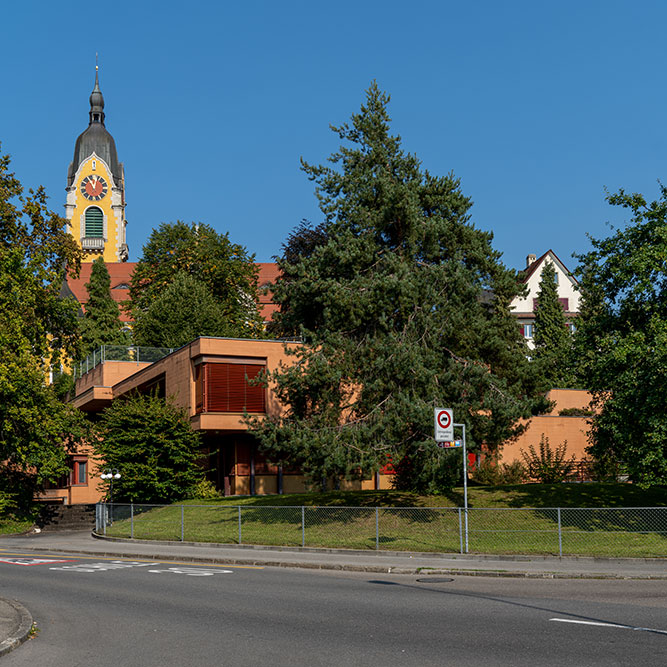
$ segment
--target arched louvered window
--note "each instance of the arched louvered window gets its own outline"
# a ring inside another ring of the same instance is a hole
[[[103,238],[103,222],[104,218],[102,210],[96,207],[89,207],[85,213],[85,238]]]

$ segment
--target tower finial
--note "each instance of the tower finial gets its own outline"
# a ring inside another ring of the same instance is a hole
[[[104,108],[104,100],[99,85],[99,76],[98,55],[96,52],[95,79],[95,83],[94,88],[90,96],[90,103],[91,107],[90,114],[90,123],[97,122],[104,124],[105,115],[103,110]]]

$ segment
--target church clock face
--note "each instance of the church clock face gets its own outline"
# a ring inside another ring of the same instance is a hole
[[[108,189],[106,181],[102,178],[96,175],[90,175],[83,179],[81,186],[81,192],[86,199],[93,201],[98,201],[106,196]]]

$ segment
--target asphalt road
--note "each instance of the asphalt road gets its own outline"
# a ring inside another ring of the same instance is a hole
[[[0,596],[18,599],[30,609],[38,628],[37,636],[0,660],[4,667],[54,667],[260,665],[422,665],[661,665],[667,664],[667,581],[538,580],[392,575],[199,565],[40,554],[26,551],[0,553]],[[30,557],[65,561],[33,562]]]

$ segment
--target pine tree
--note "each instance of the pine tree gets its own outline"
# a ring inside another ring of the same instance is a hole
[[[556,271],[552,263],[547,261],[543,266],[540,281],[535,318],[535,328],[534,341],[535,345],[534,360],[550,388],[573,386],[573,346],[572,337],[567,325],[563,307],[559,300],[556,281]]]
[[[103,258],[99,257],[92,262],[90,281],[85,285],[89,295],[85,308],[85,314],[81,324],[81,332],[83,352],[83,356],[92,352],[103,345],[128,345],[130,341],[129,334],[123,329],[123,325],[120,319],[120,311],[117,303],[113,300],[110,290],[110,276]]]
[[[456,420],[466,423],[471,447],[484,443],[493,448],[518,431],[517,419],[529,416],[539,400],[537,382],[525,355],[525,346],[508,306],[519,288],[515,272],[506,269],[491,246],[492,235],[475,228],[469,221],[470,200],[463,195],[454,174],[439,178],[422,169],[418,159],[402,150],[400,138],[390,134],[387,97],[373,82],[360,113],[353,115],[351,124],[334,129],[344,143],[327,165],[315,166],[302,162],[303,171],[314,181],[324,220],[303,243],[303,228],[296,228],[279,263],[283,275],[273,293],[281,308],[277,323],[283,334],[300,334],[306,343],[296,353],[298,362],[273,374],[277,394],[287,409],[280,417],[254,422],[252,427],[272,459],[299,463],[313,476],[367,474],[388,460],[419,460],[418,473],[441,468],[442,453],[433,444],[433,407],[453,407]]]

